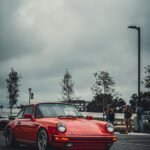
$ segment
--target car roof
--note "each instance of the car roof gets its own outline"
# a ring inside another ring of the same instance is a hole
[[[61,104],[70,105],[72,104],[61,102],[41,102],[32,104],[24,105],[24,107],[31,106],[35,106],[41,104]]]

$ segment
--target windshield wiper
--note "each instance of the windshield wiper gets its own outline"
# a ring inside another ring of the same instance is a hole
[[[79,116],[67,115],[63,115],[65,116],[61,115],[57,117],[60,118],[77,118]]]
[[[77,116],[72,115],[68,115],[65,117],[73,118],[77,118]]]
[[[81,115],[82,116],[75,116],[78,118],[85,118],[85,117]]]
[[[60,118],[65,118],[67,116],[63,115],[60,115],[56,117]]]

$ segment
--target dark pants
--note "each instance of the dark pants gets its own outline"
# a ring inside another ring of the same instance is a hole
[[[143,132],[143,123],[142,118],[137,118],[137,128],[138,132]]]
[[[132,118],[125,118],[126,131],[128,132],[130,128],[130,132],[132,130],[131,119]]]

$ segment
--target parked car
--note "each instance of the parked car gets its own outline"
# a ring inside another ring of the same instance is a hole
[[[9,118],[7,117],[0,117],[0,130],[4,130],[7,125],[9,122]]]
[[[144,111],[143,115],[148,116],[146,117],[150,118],[150,111]]]
[[[150,111],[144,111],[143,116],[142,114],[143,127],[144,132],[150,132]]]
[[[59,149],[59,150],[63,149],[76,150],[109,150],[112,145],[116,140],[116,136],[114,134],[114,128],[112,124],[106,122],[94,120],[91,116],[83,117],[81,113],[77,109],[71,105],[62,103],[39,103],[32,105],[28,105],[21,109],[21,110],[18,114],[16,119],[10,122],[7,126],[5,133],[6,145],[10,147],[18,143],[30,144],[35,146],[37,150],[55,150]]]

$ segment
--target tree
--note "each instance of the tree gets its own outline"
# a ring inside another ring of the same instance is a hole
[[[74,83],[73,83],[71,74],[68,72],[68,71],[67,69],[64,75],[64,78],[63,78],[61,83],[60,84],[62,88],[62,97],[64,101],[69,102],[73,99],[74,92],[73,85],[74,87]]]
[[[150,92],[142,92],[140,93],[141,97],[141,105],[145,111],[148,110],[150,110]],[[138,98],[137,94],[133,94],[130,99],[131,108],[135,111],[136,107],[138,103]]]
[[[115,98],[114,98],[112,102],[111,107],[115,109],[115,112],[119,112],[119,113],[123,112],[123,108],[126,104],[125,100],[122,98],[117,97]]]
[[[106,95],[102,94],[98,94],[100,95],[95,95],[93,100],[87,105],[87,111],[90,112],[103,112],[103,97],[105,97],[105,102],[110,105],[111,105],[113,97],[113,96],[109,94],[104,94]]]
[[[95,83],[91,89],[92,89],[94,95],[94,99],[97,98],[98,95],[102,95],[102,104],[103,110],[104,108],[108,103],[106,103],[106,97],[108,97],[108,95],[111,95],[111,97],[113,92],[114,94],[114,90],[113,87],[115,84],[114,80],[112,78],[109,74],[109,73],[104,71],[100,71],[95,73],[94,74],[95,79],[96,77],[96,81]]]
[[[140,94],[141,106],[142,106],[144,110],[150,110],[150,91],[146,92],[141,92]],[[145,69],[145,74],[144,81],[141,82],[144,83],[146,89],[147,88],[149,91],[150,87],[150,65],[148,65],[144,67]],[[137,94],[133,94],[130,99],[130,103],[133,110],[135,111],[136,107],[138,103],[138,98]]]
[[[145,88],[150,89],[150,65],[146,66],[145,67],[145,79],[144,77]]]
[[[8,74],[8,78],[6,80],[8,94],[7,98],[8,96],[10,111],[10,115],[12,115],[12,110],[13,106],[17,104],[18,99],[19,95],[19,86],[20,86],[19,82],[22,77],[15,71],[13,70],[15,69],[11,68],[11,72]]]
[[[137,94],[133,93],[135,94],[132,94],[131,98],[130,96],[130,101],[129,102],[131,106],[131,108],[134,112],[135,110],[138,102],[138,98]],[[141,95],[141,94],[140,93],[140,95]]]
[[[94,73],[94,75],[96,79],[95,85],[92,87],[92,90],[95,94],[96,95],[102,94],[102,92],[105,94],[109,94],[115,91],[114,90],[112,87],[115,85],[114,79],[113,81],[112,77],[110,77],[109,73],[104,71],[101,71],[99,72]]]
[[[141,95],[141,102],[142,106],[145,111],[149,111],[150,109],[150,92],[142,92]]]

